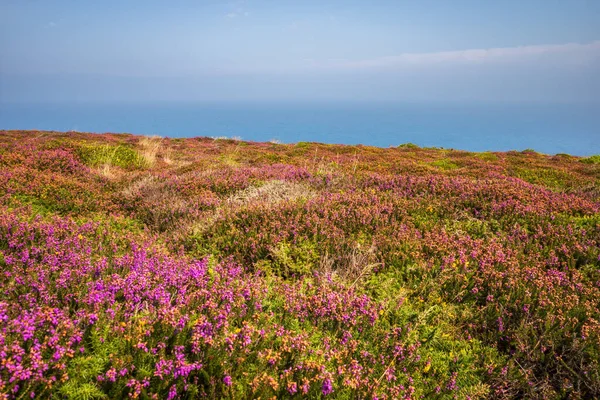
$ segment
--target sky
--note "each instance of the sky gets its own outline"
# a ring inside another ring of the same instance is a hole
[[[326,1],[249,0],[231,1],[209,0],[138,1],[0,0],[0,102],[187,101],[392,101],[600,103],[600,0],[514,0],[492,1],[470,0],[368,0]]]

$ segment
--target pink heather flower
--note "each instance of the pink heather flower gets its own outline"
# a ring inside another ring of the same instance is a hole
[[[116,369],[112,368],[108,370],[105,375],[106,379],[111,382],[115,382],[117,377],[117,373]]]
[[[225,375],[223,379],[224,384],[227,386],[231,386],[232,384],[232,379],[229,375]]]
[[[457,373],[455,372],[454,372],[451,377],[451,378],[446,387],[449,390],[455,390],[457,389],[456,380]]]
[[[141,342],[138,342],[135,347],[139,348],[137,349],[141,349],[145,352],[148,352],[148,349],[145,343]]]
[[[289,383],[287,388],[289,393],[292,395],[293,395],[297,392],[298,388],[297,389],[297,384],[296,382],[292,382],[290,383]]]
[[[309,391],[310,389],[310,385],[309,383],[305,381],[301,387],[302,393],[306,395]]]

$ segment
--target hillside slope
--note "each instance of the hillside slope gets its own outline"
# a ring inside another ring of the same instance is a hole
[[[128,397],[153,398],[402,398],[600,398],[600,159],[565,155],[548,156],[532,152],[478,153],[404,145],[392,148],[301,143],[294,144],[254,143],[228,139],[164,139],[130,135],[18,131],[0,131],[0,398],[46,397],[92,399]]]

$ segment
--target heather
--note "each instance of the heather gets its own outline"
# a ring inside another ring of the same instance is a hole
[[[308,143],[284,144],[208,138],[166,139],[117,134],[1,131],[0,142],[0,395],[4,398],[48,397],[82,399],[122,398],[440,398],[592,398],[600,396],[600,165],[596,156],[543,155],[533,151],[476,153],[405,145],[389,148]]]

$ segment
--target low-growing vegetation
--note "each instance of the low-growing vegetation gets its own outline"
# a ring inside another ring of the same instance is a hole
[[[0,398],[108,399],[113,398],[263,398],[417,399],[556,398],[584,399],[600,397],[600,172],[596,158],[541,154],[534,151],[478,153],[404,145],[387,149],[301,142],[296,144],[255,143],[223,138],[170,139],[111,134],[0,131]]]

